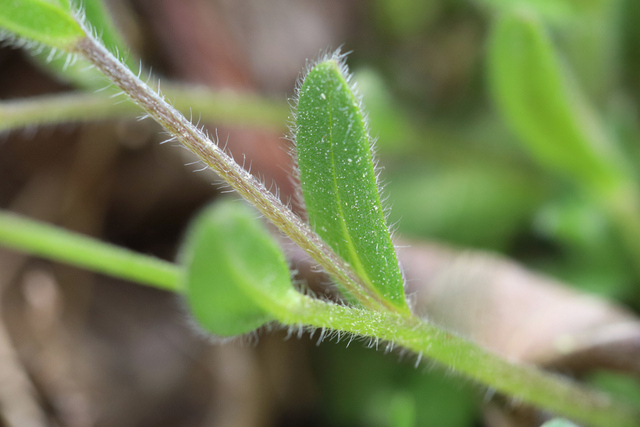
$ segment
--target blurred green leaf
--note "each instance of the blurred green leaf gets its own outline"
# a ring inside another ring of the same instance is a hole
[[[311,226],[338,254],[346,260],[370,288],[398,307],[406,308],[402,276],[379,196],[367,127],[360,106],[347,81],[348,76],[336,57],[319,63],[307,75],[299,92],[296,126],[296,146],[302,191]]]
[[[354,75],[359,91],[362,95],[364,104],[367,110],[372,135],[376,138],[376,149],[384,153],[397,153],[406,150],[415,144],[415,140],[419,138],[413,124],[408,120],[406,112],[399,107],[389,92],[380,74],[372,69],[363,69],[357,71]]]
[[[225,200],[217,203],[204,210],[191,226],[187,239],[182,249],[182,264],[185,270],[184,283],[188,305],[192,314],[203,328],[215,335],[225,337],[248,333],[274,319],[272,313],[287,309],[287,304],[296,304],[301,296],[293,287],[286,259],[277,243],[257,218],[258,213],[243,202]]]
[[[624,167],[614,147],[608,139],[597,116],[591,109],[555,53],[550,39],[543,26],[534,14],[520,10],[501,14],[495,23],[490,42],[488,65],[491,87],[495,100],[503,115],[534,158],[544,166],[568,176],[592,189],[609,191],[621,184]]]
[[[398,224],[398,229],[403,235],[437,239],[460,245],[496,250],[506,250],[515,235],[530,220],[548,192],[547,185],[535,176],[530,176],[515,169],[493,165],[467,164],[447,168],[435,166],[429,168],[419,165],[412,166],[405,161],[401,167],[388,167],[390,201],[394,207],[390,218]]]
[[[84,32],[71,14],[67,4],[66,8],[63,1],[29,0],[0,0],[0,29],[4,28],[15,35],[66,51],[76,42],[84,37]]]
[[[603,107],[610,101],[611,95],[620,88],[621,53],[619,48],[620,26],[620,0],[608,0],[595,5],[575,19],[557,28],[557,39],[559,48],[564,54],[584,94],[598,107]]]

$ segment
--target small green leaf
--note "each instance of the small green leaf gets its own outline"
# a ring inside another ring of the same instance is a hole
[[[20,37],[43,43],[49,46],[65,50],[70,48],[73,44],[85,36],[84,32],[71,14],[67,4],[66,8],[60,1],[32,0],[0,0],[0,27],[9,31]]]
[[[562,173],[591,188],[608,190],[620,183],[623,166],[614,147],[608,139],[597,116],[556,54],[549,36],[535,15],[526,11],[519,10],[502,14],[495,24],[490,42],[488,67],[491,86],[495,100],[503,115],[534,158],[545,167]]]
[[[348,83],[348,78],[342,64],[336,57],[318,63],[308,74],[299,91],[296,125],[296,146],[302,191],[311,226],[354,270],[372,290],[398,307],[406,307],[403,285],[403,279],[380,200],[370,146],[371,142],[359,103]]]
[[[274,313],[280,313],[300,301],[302,295],[293,288],[287,263],[283,253],[273,238],[257,218],[257,212],[241,202],[233,201],[217,202],[204,211],[192,224],[182,255],[182,264],[185,270],[184,282],[187,300],[191,312],[203,328],[215,335],[226,337],[248,333],[275,319]]]

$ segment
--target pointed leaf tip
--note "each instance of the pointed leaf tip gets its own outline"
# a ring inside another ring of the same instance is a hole
[[[406,308],[403,279],[380,200],[371,148],[371,142],[359,100],[352,91],[344,68],[337,56],[319,63],[309,71],[300,88],[296,117],[296,150],[302,191],[311,226],[338,254],[346,260],[370,289],[397,307]]]

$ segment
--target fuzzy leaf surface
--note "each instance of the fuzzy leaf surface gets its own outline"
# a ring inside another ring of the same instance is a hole
[[[275,315],[286,308],[288,304],[296,304],[302,295],[293,288],[287,263],[279,246],[257,218],[257,212],[243,203],[235,201],[225,201],[216,203],[204,211],[192,225],[182,252],[182,264],[185,270],[184,282],[188,305],[192,314],[203,328],[215,335],[226,337],[248,333],[273,320]]]
[[[397,307],[406,308],[402,275],[381,204],[371,152],[371,142],[360,105],[348,83],[346,74],[337,59],[330,59],[320,63],[311,69],[300,88],[296,122],[296,147],[302,192],[311,226],[339,255],[346,260],[370,289]]]
[[[495,23],[489,47],[489,76],[494,99],[506,120],[531,154],[540,164],[572,178],[593,188],[606,189],[619,182],[622,168],[616,151],[604,132],[599,119],[579,89],[577,84],[556,53],[550,38],[542,24],[533,13],[517,9],[502,14]]]
[[[68,6],[58,1],[34,0],[0,0],[0,28],[5,29],[18,36],[39,42],[49,46],[67,50],[77,41],[84,37],[84,32],[71,14]]]

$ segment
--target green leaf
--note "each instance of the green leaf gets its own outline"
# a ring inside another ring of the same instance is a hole
[[[495,163],[483,163],[477,158],[475,162],[463,162],[446,167],[441,164],[430,166],[421,161],[413,163],[405,161],[395,167],[388,167],[390,201],[394,207],[390,220],[399,222],[398,230],[401,235],[441,240],[462,246],[504,251],[511,245],[513,239],[528,222],[548,194],[547,184],[539,175],[529,174],[517,168]]]
[[[64,6],[62,1],[30,0],[0,0],[0,28],[5,29],[19,37],[39,42],[49,46],[65,50],[71,48],[73,44],[85,36],[83,31],[70,12],[68,5]]]
[[[530,153],[540,164],[563,174],[590,188],[608,190],[619,185],[622,180],[621,174],[624,167],[615,148],[608,139],[597,116],[588,104],[573,79],[556,54],[549,36],[534,14],[521,11],[513,11],[501,15],[495,24],[490,42],[488,67],[491,86],[495,100],[503,115]]]
[[[379,196],[366,122],[357,99],[349,86],[346,71],[336,56],[313,67],[305,78],[299,92],[296,125],[296,146],[302,191],[311,226],[340,256],[346,260],[371,290],[398,307],[406,307],[402,276]]]
[[[409,120],[408,115],[393,97],[380,73],[372,69],[360,69],[353,74],[357,83],[358,91],[362,96],[363,101],[367,107],[367,116],[369,120],[371,134],[376,135],[376,149],[383,154],[400,154],[411,148],[422,137],[417,134],[414,124]]]
[[[287,263],[283,253],[273,238],[257,218],[257,212],[240,201],[222,201],[214,204],[203,212],[192,225],[182,252],[182,264],[185,270],[184,282],[188,304],[191,312],[201,326],[214,335],[226,337],[250,332],[275,319],[275,314],[299,303],[302,295],[293,288]]]

